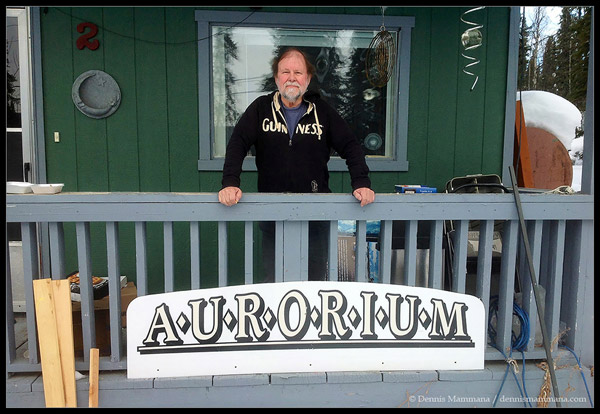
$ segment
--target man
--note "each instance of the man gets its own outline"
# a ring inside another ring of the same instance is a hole
[[[361,146],[347,124],[335,110],[315,93],[306,93],[315,69],[302,51],[296,48],[287,48],[273,61],[272,70],[278,91],[260,97],[251,103],[236,125],[227,147],[222,180],[222,188],[218,195],[220,203],[231,207],[241,199],[240,178],[242,163],[251,146],[255,145],[259,192],[329,193],[327,164],[332,149],[345,159],[350,173],[354,197],[364,206],[374,201],[375,195],[370,188],[369,170]],[[309,222],[309,280],[326,280],[326,266],[328,222]],[[266,270],[265,281],[273,281],[272,248],[274,237],[273,222],[261,223]]]

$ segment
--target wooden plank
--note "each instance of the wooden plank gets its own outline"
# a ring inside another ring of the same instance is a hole
[[[43,22],[40,26],[41,36],[41,49],[46,52],[42,54],[42,67],[53,68],[44,72],[44,83],[52,86],[44,89],[44,102],[53,103],[44,105],[44,118],[47,183],[58,182],[65,184],[63,191],[78,191],[77,154],[75,135],[75,114],[80,112],[75,108],[71,99],[64,99],[66,90],[70,94],[73,82],[81,73],[74,74],[73,59],[73,49],[67,45],[74,45],[79,34],[71,24],[71,8],[66,7],[60,8],[48,7],[40,16]],[[60,132],[61,139],[59,144],[53,142],[53,131]]]
[[[106,119],[108,185],[110,191],[136,191],[140,190],[139,153],[138,145],[145,145],[144,140],[139,138],[137,127],[137,107],[136,92],[134,13],[133,7],[103,7],[103,39],[102,52],[104,56],[104,71],[112,76],[118,83],[122,93],[122,97],[118,110]]]
[[[65,407],[65,398],[60,353],[56,316],[54,306],[53,291],[51,283],[51,279],[39,279],[33,281],[34,294],[36,309],[36,317],[39,339],[39,343],[45,401],[46,407]]]
[[[521,101],[517,100],[516,105],[514,156],[513,164],[517,172],[518,185],[527,188],[534,188],[534,182],[528,142],[524,115]]]
[[[194,9],[187,7],[166,7],[164,12],[165,38],[165,62],[167,87],[166,91],[169,112],[167,122],[171,191],[197,191],[202,174],[189,172],[198,170],[199,139],[198,134],[198,84],[197,60],[198,42],[189,42],[196,37],[196,24],[188,24],[194,20]],[[189,93],[192,89],[196,93]]]
[[[140,191],[171,191],[170,180],[170,173],[168,117],[167,92],[166,53],[164,20],[165,22],[164,8],[154,7],[135,7],[133,16],[135,41],[134,45],[135,57],[135,83],[138,138],[138,151],[140,186]]]
[[[74,124],[76,133],[71,137],[62,135],[64,141],[74,139],[76,156],[78,191],[108,191],[108,166],[106,118],[98,119],[88,117],[78,110],[75,110]],[[71,31],[74,39],[70,42],[72,50],[71,60],[75,79],[89,70],[104,70],[104,35],[106,31],[101,28],[103,22],[102,7],[75,7],[70,11],[74,18],[71,21]],[[98,25],[99,29],[94,39],[99,41],[100,45],[99,49],[93,50],[86,47],[79,49],[75,41],[80,35],[77,31],[77,26],[82,22],[92,22]],[[52,143],[48,146],[57,144]]]
[[[89,392],[88,407],[93,408],[98,407],[98,397],[99,375],[99,348],[91,348],[89,358],[90,362],[89,377]]]
[[[65,406],[73,408],[77,406],[76,393],[75,366],[74,341],[70,284],[68,280],[52,280],[52,290],[53,296],[59,347],[62,376],[64,390]]]

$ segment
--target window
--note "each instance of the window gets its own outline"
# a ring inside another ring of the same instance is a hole
[[[276,89],[269,65],[280,49],[289,46],[301,46],[317,69],[308,89],[317,90],[340,114],[350,125],[361,142],[371,170],[403,171],[408,169],[406,153],[408,102],[408,82],[410,51],[410,36],[414,21],[413,17],[385,17],[386,29],[395,36],[398,49],[398,60],[395,66],[395,72],[386,86],[378,89],[370,85],[364,73],[364,57],[372,38],[379,32],[382,16],[335,15],[208,11],[197,10],[195,18],[198,23],[200,139],[199,170],[222,170],[226,145],[237,120],[253,100]],[[347,171],[346,162],[334,154],[329,163],[330,171]],[[256,170],[253,158],[251,153],[244,162],[244,171]]]

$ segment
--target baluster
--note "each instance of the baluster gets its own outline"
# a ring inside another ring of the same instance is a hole
[[[64,248],[64,231],[62,222],[49,222],[49,235],[51,259],[51,269],[52,279],[59,280],[66,277],[64,261],[65,263]]]
[[[191,267],[190,271],[191,275],[191,289],[200,289],[200,244],[200,223],[196,221],[190,223],[190,255]]]
[[[147,269],[147,253],[146,230],[146,222],[135,222],[136,246],[136,272],[137,292],[138,296],[144,296],[148,294]]]
[[[90,231],[90,226],[89,222],[76,222],[77,248],[79,269],[81,308],[84,360],[88,364],[89,362],[89,350],[96,347],[95,317],[94,308],[92,282],[91,250]]]
[[[283,230],[283,221],[275,221],[275,231],[274,262],[275,282],[282,282],[284,279],[284,275],[283,271],[284,267],[283,258],[283,254],[284,248],[283,243],[284,239]]]
[[[550,246],[550,262],[548,278],[548,282],[546,285],[546,296],[544,313],[547,330],[549,336],[548,340],[551,341],[552,351],[556,351],[558,342],[554,339],[560,334],[559,330],[562,280],[563,263],[565,246],[565,220],[553,220],[551,223]]]
[[[380,224],[380,229],[379,242],[380,246],[379,259],[379,265],[380,279],[382,283],[389,284],[391,283],[391,267],[392,245],[392,230],[393,220],[382,220]]]
[[[329,266],[328,273],[328,280],[333,281],[338,281],[338,224],[337,220],[331,220],[329,230],[329,237],[328,250],[329,254],[328,259]]]
[[[218,286],[223,287],[227,286],[228,280],[227,276],[228,270],[228,243],[227,226],[227,222],[223,221],[219,221],[218,226]]]
[[[356,233],[355,256],[355,273],[357,282],[367,282],[366,265],[367,255],[366,232],[366,220],[356,220]]]
[[[35,223],[22,223],[21,228],[23,257],[24,291],[26,306],[26,318],[29,356],[29,362],[33,364],[37,364],[41,361],[39,359],[37,333],[34,307],[33,280],[39,278],[38,251],[36,225]]]
[[[16,354],[14,323],[14,321],[12,287],[11,275],[10,256],[8,233],[6,235],[6,345],[7,351],[6,362],[8,366],[15,360]]]
[[[528,314],[529,318],[530,337],[527,346],[527,350],[533,350],[535,345],[535,334],[537,325],[539,320],[535,300],[527,259],[523,243],[520,244],[519,269],[522,287],[521,304],[524,311]],[[530,249],[533,262],[533,267],[538,282],[539,280],[543,221],[539,220],[531,221],[527,221],[527,237],[530,244]]]
[[[565,245],[564,270],[562,288],[562,302],[570,305],[562,307],[564,314],[560,317],[570,329],[565,338],[566,345],[575,350],[578,355],[581,353],[581,338],[587,334],[576,328],[578,324],[577,321],[581,321],[585,318],[582,304],[585,303],[586,288],[585,277],[587,273],[587,269],[583,267],[585,252],[582,256],[582,251],[589,247],[593,252],[593,233],[589,233],[592,237],[588,240],[584,240],[587,231],[583,229],[593,229],[593,224],[591,223],[584,225],[585,221],[579,220],[570,220],[566,222],[565,239]]]
[[[174,292],[174,256],[173,233],[173,222],[169,221],[165,221],[163,224],[163,236],[164,266],[164,286],[165,292]]]
[[[517,245],[518,239],[518,220],[509,220],[504,223],[504,228],[502,244],[502,253],[499,286],[496,338],[496,345],[506,353],[507,353],[511,346],[512,319],[513,309],[514,285]]]
[[[408,286],[416,286],[416,269],[417,247],[417,234],[418,220],[411,220],[406,222],[405,223],[405,241],[404,264],[404,284]]]
[[[466,279],[467,244],[468,238],[468,232],[469,220],[458,220],[454,240],[454,257],[453,264],[454,262],[453,270],[452,291],[460,293],[465,293]]]
[[[482,220],[480,222],[478,244],[477,273],[476,280],[476,296],[480,298],[484,305],[485,313],[484,338],[487,338],[487,331],[489,314],[490,294],[491,274],[493,251],[493,242],[494,220]]]
[[[245,221],[245,246],[244,263],[245,285],[253,284],[253,250],[254,245],[253,222],[251,221]]]
[[[286,281],[308,280],[308,223],[297,221],[292,221],[288,222],[283,222],[283,230],[284,228],[283,238],[284,242],[283,247],[283,280]]]
[[[120,361],[122,356],[122,340],[121,299],[120,266],[119,243],[119,231],[117,222],[106,222],[106,228],[107,250],[107,265],[109,284],[109,302],[110,324],[111,352],[111,361],[116,362]]]
[[[448,252],[444,252],[443,247],[443,221],[441,220],[430,221],[431,225],[430,232],[429,270],[428,287],[433,288],[440,289],[442,288],[443,266],[444,254],[448,254]]]

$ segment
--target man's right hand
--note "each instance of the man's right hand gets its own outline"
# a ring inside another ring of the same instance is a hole
[[[226,187],[219,191],[218,196],[219,202],[227,206],[231,206],[237,204],[242,197],[242,193],[241,189],[237,187],[230,186]]]

